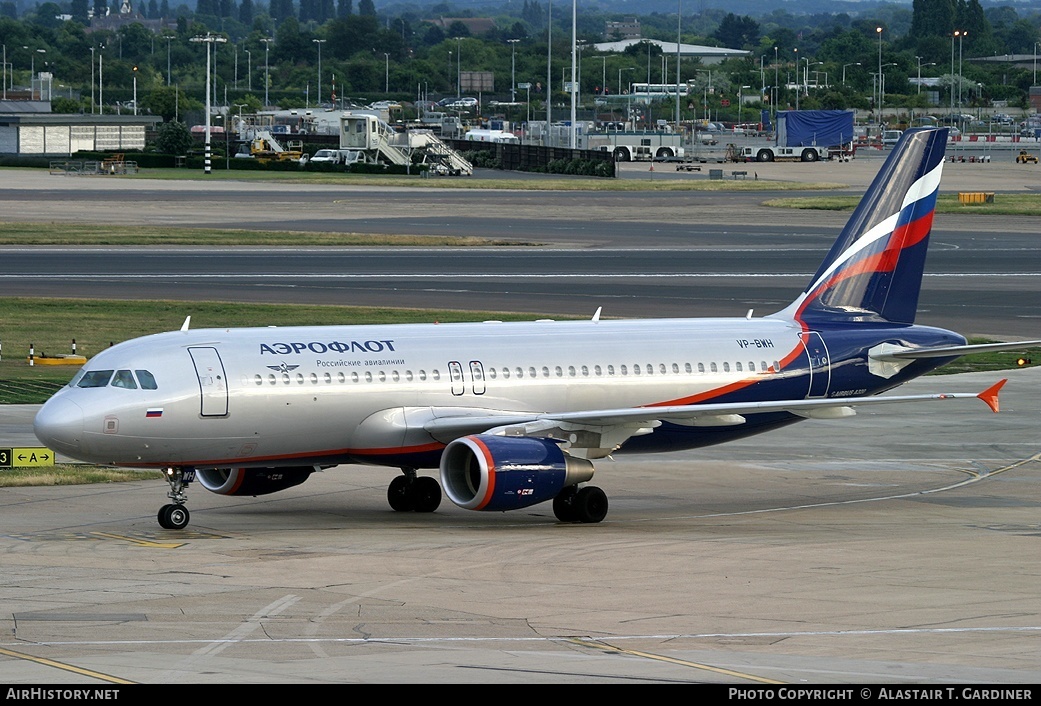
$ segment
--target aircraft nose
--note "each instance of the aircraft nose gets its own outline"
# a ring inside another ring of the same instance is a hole
[[[83,426],[83,409],[77,404],[69,400],[58,398],[46,402],[36,415],[33,426],[36,437],[45,445],[52,449],[75,457],[80,448]]]

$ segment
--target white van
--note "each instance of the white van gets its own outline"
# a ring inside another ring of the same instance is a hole
[[[898,130],[885,130],[882,134],[882,139],[881,141],[883,146],[894,146],[899,141],[902,131]]]

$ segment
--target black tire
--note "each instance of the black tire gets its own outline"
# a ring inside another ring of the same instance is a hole
[[[609,502],[605,492],[594,486],[586,486],[578,492],[575,498],[574,505],[578,520],[584,523],[599,523],[607,516]]]
[[[400,512],[407,512],[415,509],[415,501],[409,485],[408,479],[403,475],[399,475],[393,479],[389,485],[387,494],[388,502],[393,510]]]
[[[761,149],[757,154],[757,158],[756,158],[758,162],[773,162],[773,155],[770,151],[765,149]]]
[[[422,512],[427,513],[436,511],[441,501],[442,495],[440,486],[436,479],[432,477],[426,476],[417,478],[412,485],[410,491],[412,495],[413,509],[417,512]]]
[[[183,529],[189,524],[190,518],[190,512],[182,505],[169,504],[164,506],[159,510],[157,519],[162,528],[175,530]]]
[[[631,161],[631,157],[627,149],[621,148],[616,148],[613,153],[615,162],[627,162]]]
[[[563,489],[553,500],[553,512],[559,521],[570,523],[579,521],[575,505],[575,499],[578,493],[577,486],[570,486]]]
[[[804,162],[816,162],[818,159],[818,154],[815,150],[807,149],[802,152],[801,159]]]

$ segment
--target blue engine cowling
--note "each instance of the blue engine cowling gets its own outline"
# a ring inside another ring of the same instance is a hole
[[[195,475],[204,488],[218,494],[232,496],[256,496],[274,493],[300,484],[308,479],[314,468],[308,465],[307,467],[261,468],[229,468],[198,470]]]
[[[588,460],[568,456],[553,440],[530,437],[508,437],[489,435],[472,435],[452,441],[443,452],[440,465],[441,482],[446,494],[456,505],[469,510],[502,511],[523,508],[552,499],[564,488],[590,479],[595,471]]]

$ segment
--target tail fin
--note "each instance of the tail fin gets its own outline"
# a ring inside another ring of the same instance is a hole
[[[915,129],[906,131],[880,170],[808,287],[796,301],[781,313],[803,322],[881,320],[898,323],[913,323],[915,316],[944,157],[948,129]]]

